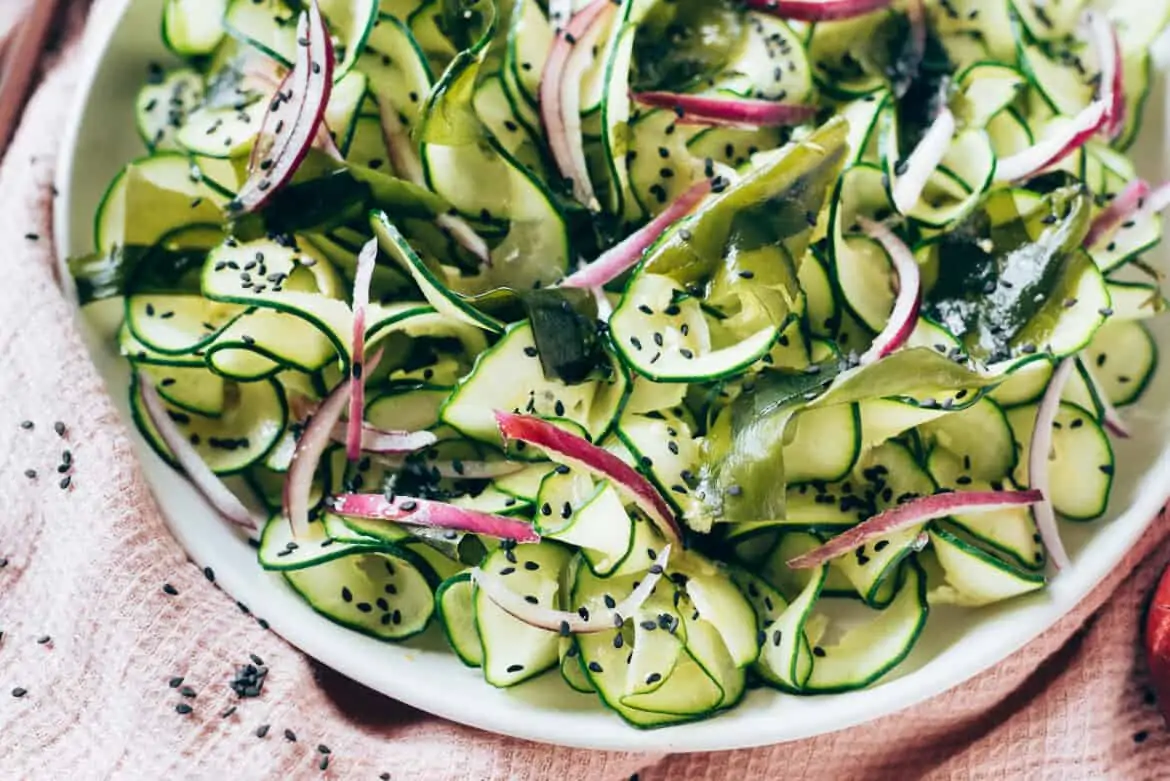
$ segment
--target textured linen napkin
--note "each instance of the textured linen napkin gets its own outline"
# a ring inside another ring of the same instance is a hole
[[[559,749],[498,737],[439,720],[379,696],[308,660],[240,608],[188,559],[163,524],[125,433],[74,326],[72,307],[57,287],[50,221],[56,154],[77,80],[84,4],[78,3],[60,37],[64,53],[49,52],[46,73],[0,170],[0,399],[0,779],[257,779],[264,778],[425,779],[621,779],[858,778],[957,778],[1150,779],[1162,777],[1169,738],[1154,707],[1139,657],[1139,622],[1145,598],[1170,552],[1157,546],[1170,532],[1170,521],[1160,517],[1128,558],[1080,608],[1022,651],[960,688],[880,722],[801,742],[747,751],[669,757]],[[261,696],[239,699],[228,684],[248,664],[268,668]],[[93,14],[111,6],[98,0]]]

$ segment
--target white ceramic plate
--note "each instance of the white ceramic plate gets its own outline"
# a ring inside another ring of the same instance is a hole
[[[674,752],[740,748],[804,738],[883,717],[954,687],[1008,656],[1068,613],[1121,559],[1160,508],[1170,484],[1170,371],[1160,372],[1138,408],[1127,411],[1137,437],[1117,445],[1118,476],[1106,519],[1090,525],[1063,525],[1064,536],[1075,562],[1042,593],[981,611],[935,609],[911,657],[886,681],[866,691],[804,699],[761,689],[750,693],[739,707],[711,721],[646,732],[633,729],[599,705],[596,697],[572,693],[555,673],[508,692],[485,685],[479,671],[463,667],[435,629],[407,646],[388,645],[341,628],[318,616],[275,575],[264,572],[256,563],[254,551],[217,518],[184,479],[165,465],[135,433],[143,465],[174,534],[199,565],[214,567],[218,583],[295,646],[340,672],[394,698],[443,717],[494,732],[563,745],[601,749]],[[133,99],[151,61],[171,60],[159,39],[161,0],[128,0],[91,29],[89,57],[60,163],[55,237],[63,257],[92,251],[93,213],[108,182],[123,164],[144,153],[133,126]],[[100,327],[89,318],[79,317],[96,363],[131,430],[127,401],[127,368]],[[1164,178],[1164,102],[1160,92],[1151,97],[1138,154],[1139,169],[1149,179]],[[1163,350],[1170,346],[1170,317],[1153,324]]]

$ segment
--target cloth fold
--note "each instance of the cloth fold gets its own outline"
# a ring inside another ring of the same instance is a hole
[[[802,778],[1153,778],[1164,774],[1158,759],[1170,743],[1144,683],[1138,641],[1143,601],[1168,556],[1158,545],[1170,531],[1170,522],[1161,516],[1124,563],[1076,610],[1034,643],[962,687],[880,722],[805,741],[746,751],[668,757],[560,749],[494,736],[427,716],[363,688],[300,655],[239,606],[188,560],[166,530],[119,419],[78,335],[69,303],[56,284],[50,220],[56,155],[79,73],[79,29],[84,6],[78,3],[64,39],[67,43],[35,95],[0,171],[0,236],[6,249],[0,290],[0,382],[5,400],[0,425],[0,779],[276,778],[513,779],[649,779]],[[238,699],[228,684],[241,673],[256,678],[266,669],[261,697]],[[68,485],[58,467],[69,450]],[[98,0],[94,14],[113,4]]]

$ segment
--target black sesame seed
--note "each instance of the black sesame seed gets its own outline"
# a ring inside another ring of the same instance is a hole
[[[162,591],[168,595],[173,596],[177,596],[179,593],[177,589],[173,585],[169,583],[165,583],[162,588]]]

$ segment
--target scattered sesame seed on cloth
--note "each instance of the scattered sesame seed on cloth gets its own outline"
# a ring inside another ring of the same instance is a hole
[[[141,473],[126,430],[76,330],[73,309],[57,286],[50,219],[56,156],[81,74],[80,31],[87,4],[75,1],[41,84],[0,169],[0,231],[4,284],[0,286],[0,377],[8,422],[0,425],[0,559],[0,723],[0,778],[251,778],[544,779],[600,781],[753,778],[980,778],[1141,779],[1163,777],[1170,737],[1156,712],[1136,649],[1143,603],[1170,552],[1158,547],[1170,527],[1161,517],[1129,557],[1081,607],[1019,653],[968,683],[889,719],[798,743],[718,754],[655,755],[558,749],[497,736],[446,722],[375,694],[299,654],[220,588],[215,574],[191,563],[166,528]],[[60,461],[64,439],[71,452],[68,491],[25,472],[50,473]],[[95,0],[93,18],[106,25],[115,20],[120,0]]]

